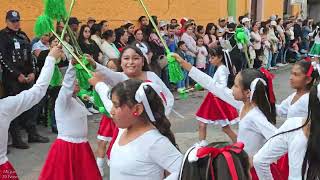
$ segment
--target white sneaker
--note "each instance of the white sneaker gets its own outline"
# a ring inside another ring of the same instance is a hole
[[[270,67],[270,70],[277,70],[279,68],[275,67]]]
[[[92,107],[88,107],[90,108],[87,108],[89,112],[91,112],[93,114],[98,114],[100,112],[98,111]]]
[[[281,63],[277,63],[276,65],[277,67],[281,67],[285,66],[285,65]]]
[[[104,176],[104,172],[103,168],[98,166],[99,171],[101,176],[103,177]]]
[[[205,140],[201,140],[203,141],[199,141],[201,142],[199,143],[201,147],[204,147],[208,145],[208,142]]]

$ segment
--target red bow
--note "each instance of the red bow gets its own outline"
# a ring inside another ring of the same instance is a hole
[[[244,145],[244,144],[239,142],[232,145],[224,147],[224,148],[207,147],[203,147],[197,150],[197,157],[200,158],[202,158],[208,155],[210,155],[210,168],[212,179],[213,180],[215,180],[214,171],[212,163],[213,159],[217,157],[218,155],[223,154],[227,162],[229,169],[229,171],[233,180],[238,180],[238,176],[237,173],[233,160],[231,153],[230,154],[231,151],[237,154],[241,153],[243,151]]]
[[[311,62],[311,64],[306,75],[309,77],[311,77],[312,73],[314,70],[312,63],[312,61],[310,57],[306,57],[305,60],[307,62]]]
[[[261,69],[260,67],[260,71],[264,74],[267,79],[268,83],[268,89],[269,99],[270,103],[273,103],[273,105],[276,101],[273,89],[273,83],[272,81],[275,76],[275,75],[270,73],[269,71],[262,67]]]

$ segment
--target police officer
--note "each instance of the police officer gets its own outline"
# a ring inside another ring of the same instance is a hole
[[[32,60],[30,40],[24,32],[20,30],[20,17],[19,12],[13,10],[9,10],[6,15],[6,21],[7,27],[0,31],[0,62],[2,66],[3,70],[3,83],[6,96],[16,95],[17,94],[24,90],[31,88],[34,82],[35,77]],[[37,106],[36,106],[25,112],[15,119],[10,125],[9,131],[12,137],[12,146],[16,148],[23,149],[29,148],[28,144],[22,141],[20,130],[20,126],[27,130],[28,136],[28,142],[31,143],[33,142],[46,143],[50,141],[47,137],[43,137],[39,135],[36,129],[36,118]]]

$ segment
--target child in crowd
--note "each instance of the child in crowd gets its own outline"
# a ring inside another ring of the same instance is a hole
[[[185,59],[191,64],[194,64],[194,59],[191,54],[187,53],[189,52],[184,41],[179,41],[177,45],[178,45],[178,47],[176,53],[178,54]],[[187,74],[187,71],[184,70],[184,79],[177,83],[178,92],[184,90],[184,89],[188,89],[190,88],[189,83],[189,78]]]
[[[208,55],[208,53],[206,47],[204,46],[204,42],[203,37],[199,36],[198,35],[197,44],[197,49],[198,53],[196,59],[196,67],[199,69],[203,72],[205,72],[206,68],[206,63]]]

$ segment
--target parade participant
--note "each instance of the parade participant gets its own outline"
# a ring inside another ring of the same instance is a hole
[[[288,97],[278,105],[276,105],[277,115],[280,117],[290,118],[293,117],[307,117],[308,113],[309,92],[312,85],[316,76],[317,76],[317,71],[316,73],[315,69],[310,61],[303,60],[301,61],[296,62],[292,68],[290,78],[290,84],[292,88],[296,90],[296,92],[295,92]]]
[[[102,179],[97,166],[94,155],[89,144],[87,137],[88,129],[87,120],[87,116],[91,114],[86,108],[82,101],[76,96],[80,89],[77,83],[75,70],[72,64],[70,63],[62,84],[60,91],[55,104],[55,114],[58,132],[58,136],[54,143],[52,144],[45,163],[38,180],[44,180],[51,179],[49,180],[91,179],[98,180]]]
[[[254,69],[246,69],[237,74],[232,90],[225,88],[221,88],[213,83],[210,76],[207,75],[191,65],[184,60],[178,55],[174,54],[175,59],[181,64],[183,68],[189,71],[189,76],[206,89],[222,100],[233,106],[240,111],[239,116],[240,120],[237,138],[237,142],[244,142],[244,150],[248,153],[250,161],[251,167],[253,166],[252,161],[253,157],[270,137],[275,134],[276,128],[274,125],[276,122],[276,115],[270,102],[270,95],[268,89],[270,88],[264,78],[264,74]],[[271,168],[275,179],[282,179],[281,175],[278,171],[276,166],[272,164]],[[251,171],[252,178],[256,180],[257,178],[254,168],[252,168]]]
[[[3,70],[3,79],[5,92],[7,96],[14,96],[18,94],[24,90],[30,89],[35,80],[35,76],[32,62],[31,47],[30,41],[26,34],[20,29],[20,13],[14,10],[9,10],[6,15],[6,21],[7,27],[0,31],[0,62],[2,66]],[[11,122],[9,130],[12,137],[12,146],[19,149],[28,149],[29,147],[22,139],[20,132],[20,124],[27,131],[28,135],[28,143],[36,142],[45,143],[49,142],[49,139],[38,134],[36,127],[38,106],[34,106],[29,110],[17,117]]]
[[[113,119],[119,129],[119,133],[112,148],[110,157],[110,179],[125,179],[136,180],[151,179],[158,180],[162,179],[169,180],[174,180],[178,179],[182,160],[182,154],[178,151],[174,136],[170,128],[171,125],[165,114],[165,105],[166,101],[162,93],[162,88],[156,84],[151,82],[144,82],[140,80],[129,79],[116,85],[111,92],[111,96],[113,105],[111,112]],[[97,79],[91,81],[99,93],[105,89],[105,84],[101,82],[104,79]],[[170,173],[166,178],[164,171]],[[107,91],[102,94],[107,94]]]
[[[129,46],[124,49],[120,55],[120,62],[121,66],[120,70],[121,72],[115,72],[107,67],[101,65],[95,62],[97,72],[101,72],[105,77],[105,83],[113,87],[118,83],[122,82],[128,79],[137,79],[145,81],[150,81],[159,85],[162,89],[163,94],[166,99],[166,115],[169,115],[174,103],[174,99],[173,95],[158,76],[154,73],[149,70],[147,62],[145,57],[139,48],[135,46]],[[114,135],[118,131],[113,129],[115,127],[112,120],[109,118],[105,117],[101,119],[98,135],[98,152],[97,163],[101,173],[104,167],[106,160],[104,160],[106,149],[106,141],[110,141]],[[109,153],[112,147],[112,142],[111,142],[107,151]]]
[[[267,142],[254,157],[253,162],[258,175],[260,179],[272,179],[269,166],[278,159],[285,154],[288,153],[289,159],[289,180],[296,180],[300,179],[307,180],[314,180],[320,178],[319,164],[320,160],[319,151],[319,131],[319,121],[320,113],[319,115],[320,101],[320,85],[316,85],[311,88],[308,108],[309,108],[307,117],[300,117],[290,118],[278,129],[277,134],[267,141]]]
[[[8,129],[11,121],[13,120],[22,113],[29,109],[39,102],[45,95],[54,71],[54,67],[56,60],[60,58],[63,52],[62,53],[61,47],[54,47],[50,52],[45,61],[45,63],[38,79],[34,86],[28,90],[25,90],[18,94],[14,96],[10,96],[2,99],[0,99],[0,133],[1,131],[0,140],[0,179],[4,180],[19,179],[16,172],[6,156],[7,151],[8,133]]]
[[[231,129],[230,124],[234,124],[234,123],[238,122],[238,113],[236,109],[222,100],[220,99],[210,92],[209,91],[206,97],[197,112],[196,117],[199,122],[199,141],[200,139],[199,146],[207,146],[206,138],[207,124],[221,125],[223,131],[228,135],[233,142],[236,142],[237,136],[233,130]],[[209,51],[211,57],[209,62],[216,67],[218,67],[211,81],[214,82],[215,86],[219,86],[221,88],[228,88],[228,81],[230,86],[230,82],[233,82],[234,77],[233,72],[231,61],[227,56],[220,45],[214,49]]]

